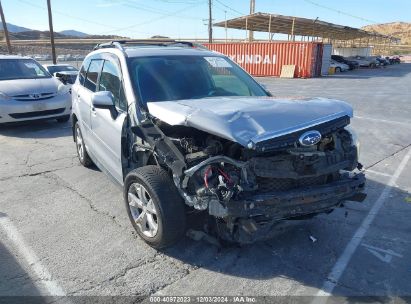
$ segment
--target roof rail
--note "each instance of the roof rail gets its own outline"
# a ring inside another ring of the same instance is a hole
[[[94,50],[96,50],[104,48],[116,48],[122,50],[123,52],[125,51],[124,47],[125,45],[136,46],[151,46],[149,45],[158,46],[165,46],[163,47],[174,46],[183,45],[189,47],[194,47],[193,43],[192,42],[184,41],[179,41],[171,39],[142,39],[140,40],[114,40],[109,42],[98,44],[94,47]]]

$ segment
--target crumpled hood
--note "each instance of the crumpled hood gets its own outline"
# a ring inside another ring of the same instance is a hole
[[[217,97],[198,99],[173,101],[155,102],[147,103],[148,109],[151,115],[171,125],[182,125],[192,127],[238,143],[244,146],[297,131],[344,116],[353,117],[353,111],[351,106],[345,102],[337,100],[322,98],[299,98],[243,97]]]
[[[18,95],[34,94],[51,93],[56,93],[58,89],[58,85],[61,84],[58,80],[53,77],[49,78],[33,79],[24,79],[4,80],[0,81],[0,92],[12,97]]]

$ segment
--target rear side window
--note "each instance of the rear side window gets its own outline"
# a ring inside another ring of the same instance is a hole
[[[85,81],[84,86],[91,91],[94,92],[96,91],[98,78],[99,74],[101,70],[103,60],[97,59],[96,60],[92,60],[90,64],[87,72]]]
[[[79,73],[79,80],[80,84],[84,86],[85,78],[86,80],[86,74],[90,63],[90,59],[85,59],[83,63]]]
[[[99,91],[109,91],[113,93],[115,106],[123,110],[126,110],[125,96],[121,80],[121,74],[120,69],[118,65],[109,60],[105,60],[104,63],[99,82]]]

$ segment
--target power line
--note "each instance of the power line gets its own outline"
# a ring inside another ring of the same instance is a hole
[[[82,21],[91,24],[93,24],[105,27],[113,30],[114,31],[117,29],[112,26],[110,26],[106,24],[97,22],[79,17],[75,16],[53,9],[53,13],[64,16],[71,19],[76,20]],[[47,8],[43,6],[34,4],[25,0],[16,0],[22,3],[33,7],[39,9],[43,10],[47,10]],[[137,31],[133,31],[136,32],[144,34],[148,34],[148,32]]]
[[[195,7],[199,5],[204,4],[200,2],[186,7],[184,7],[184,8],[168,14],[162,15],[161,17],[149,20],[145,22],[143,22],[125,27],[115,29],[113,31],[117,31],[128,30],[138,26],[146,25],[157,21],[162,20],[166,18],[172,17],[180,13]],[[113,32],[112,31],[108,31],[111,32]]]
[[[75,16],[53,9],[53,12],[60,15],[77,20],[78,20],[92,24],[93,24],[110,28],[114,28],[111,26],[109,26],[106,24],[101,23],[92,21],[90,20]],[[28,1],[24,0],[17,0],[20,2],[33,7],[44,10],[47,10],[47,8],[43,6],[34,4]]]
[[[243,13],[238,11],[235,9],[225,4],[222,1],[218,0],[214,0],[218,3],[228,9],[238,14],[239,15],[244,16],[242,15],[247,15]]]
[[[173,12],[162,9],[159,9],[154,7],[148,6],[144,4],[136,3],[136,1],[122,1],[120,2],[111,0],[110,3],[118,3],[123,6],[129,7],[140,11],[144,11],[155,14],[161,15],[165,15],[173,13]],[[199,19],[191,16],[184,15],[180,15],[178,16],[187,19],[192,19],[196,20]],[[191,1],[187,3],[194,4],[199,4],[199,2],[198,1],[192,2]],[[186,3],[184,2],[173,2],[173,4],[176,3]]]
[[[373,20],[369,19],[354,15],[353,14],[338,10],[315,2],[311,0],[303,0],[306,2],[321,8],[329,10],[344,15],[357,19],[364,21],[368,23],[380,23],[380,22]]]

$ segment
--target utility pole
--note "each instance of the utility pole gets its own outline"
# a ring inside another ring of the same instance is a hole
[[[250,14],[254,14],[255,12],[255,0],[250,0]],[[251,43],[254,39],[253,35],[253,31],[251,29],[249,32],[249,40]]]
[[[6,22],[4,15],[3,9],[0,0],[0,15],[2,20],[3,30],[5,37],[6,42],[9,55],[10,54],[12,53],[12,51],[9,36],[9,35]]]
[[[213,41],[212,32],[212,0],[208,0],[209,12],[208,28],[209,42],[210,43],[214,42]]]
[[[225,41],[227,44],[227,11],[226,10],[224,11],[225,15]]]
[[[48,12],[49,25],[50,37],[52,52],[52,56],[53,64],[56,64],[56,56],[54,38],[54,34],[52,16],[51,5],[50,0],[47,0]]]

